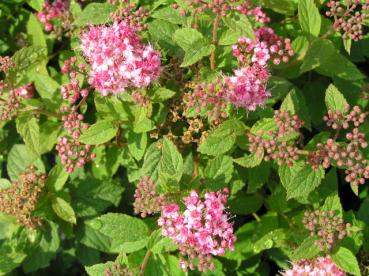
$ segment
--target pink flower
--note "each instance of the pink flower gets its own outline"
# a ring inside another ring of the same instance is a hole
[[[144,45],[140,40],[136,33],[136,29],[124,21],[120,22],[116,22],[111,26],[93,26],[86,32],[82,34],[81,41],[81,46],[83,54],[90,64],[90,70],[89,83],[98,90],[105,96],[111,93],[115,94],[125,91],[126,88],[131,87],[141,88],[147,86],[159,77],[160,69],[160,53],[154,50],[151,45]]]
[[[190,195],[184,199],[186,209],[182,214],[178,205],[174,204],[169,205],[162,208],[162,213],[158,223],[162,228],[162,235],[169,237],[177,244],[182,255],[187,256],[187,260],[181,260],[180,265],[185,271],[189,268],[194,269],[194,259],[198,257],[198,268],[201,272],[213,269],[214,265],[211,261],[211,256],[225,255],[226,248],[233,250],[233,245],[236,240],[233,230],[232,224],[228,222],[229,218],[224,205],[227,201],[227,190],[222,191],[205,193],[205,199],[201,200],[197,192],[193,190]]]
[[[335,265],[329,255],[325,257],[319,257],[314,260],[303,260],[297,263],[293,263],[293,267],[291,269],[287,270],[282,273],[283,276],[303,276],[307,275],[312,276],[342,276],[347,275]]]
[[[267,27],[262,27],[255,31],[255,42],[248,38],[242,37],[239,39],[238,44],[232,46],[233,51],[233,55],[238,58],[241,63],[249,62],[256,63],[262,66],[268,65],[267,64],[271,58],[275,65],[279,65],[282,60],[285,64],[289,61],[289,57],[294,55],[290,39],[285,39],[276,35],[272,29]]]
[[[229,88],[225,90],[227,94],[225,97],[233,104],[238,107],[242,107],[250,111],[254,111],[259,106],[264,105],[267,99],[271,94],[266,88],[267,83],[269,76],[268,71],[262,66],[256,63],[251,66],[245,67],[234,71],[234,76],[228,77],[225,79],[225,83]]]

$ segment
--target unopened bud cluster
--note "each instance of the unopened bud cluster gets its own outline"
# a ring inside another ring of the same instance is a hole
[[[296,263],[292,263],[293,267],[290,269],[283,271],[282,274],[284,276],[344,276],[347,274],[341,270],[332,260],[330,256],[324,257],[319,257],[313,260],[301,260]]]
[[[328,126],[337,131],[343,129],[347,130],[352,125],[354,128],[350,131],[346,133],[345,138],[347,139],[347,143],[338,142],[334,139],[330,138],[324,143],[317,144],[317,150],[311,153],[308,158],[309,163],[316,167],[321,163],[325,169],[333,164],[340,168],[345,169],[346,176],[345,180],[353,185],[364,184],[366,179],[369,179],[369,165],[367,160],[363,155],[362,150],[366,149],[368,145],[364,133],[360,132],[358,127],[366,121],[367,113],[361,111],[361,109],[357,106],[353,107],[352,111],[348,112],[350,108],[347,106],[345,107],[346,113],[328,111],[328,115],[323,118],[327,123]]]
[[[16,217],[18,223],[28,228],[34,228],[41,225],[41,219],[32,216],[33,211],[36,209],[38,201],[42,193],[46,178],[46,175],[37,173],[35,167],[31,166],[24,171],[24,172],[20,174],[18,180],[12,183],[11,187],[0,191],[0,212],[8,214]]]
[[[120,264],[113,264],[110,268],[106,268],[105,271],[105,276],[134,276],[134,273],[130,271],[126,268],[122,268]]]
[[[360,0],[352,0],[346,1],[347,7],[342,5],[340,0],[331,0],[327,3],[327,7],[329,7],[329,11],[326,12],[326,15],[333,18],[334,22],[333,27],[338,32],[342,32],[343,39],[351,39],[357,41],[363,39],[363,33],[362,29],[366,19],[369,17],[369,1],[365,0],[365,4]]]
[[[268,27],[262,27],[255,31],[255,40],[251,40],[250,38],[242,37],[239,39],[238,44],[232,45],[233,51],[233,55],[238,58],[241,63],[244,64],[257,63],[262,66],[266,66],[270,60],[276,65],[278,65],[282,62],[287,63],[291,57],[295,54],[292,48],[291,41],[290,39],[286,38],[285,39],[275,34],[274,30]]]
[[[215,79],[214,83],[201,83],[194,86],[193,92],[185,95],[184,100],[186,107],[187,112],[193,112],[197,115],[204,115],[208,117],[211,121],[218,121],[227,118],[228,114],[227,110],[228,104],[225,98],[225,93],[223,83],[219,79]]]
[[[61,69],[62,73],[67,74],[70,80],[68,84],[62,86],[61,91],[62,98],[69,101],[72,104],[76,102],[80,97],[87,97],[89,93],[87,89],[82,89],[80,82],[77,78],[79,74],[87,75],[85,68],[85,64],[81,63],[77,65],[77,59],[75,56],[70,59],[67,59]]]
[[[14,64],[12,60],[9,56],[0,56],[0,72],[6,72],[13,68],[14,68],[15,65]]]
[[[149,12],[143,7],[142,6],[137,9],[136,8],[137,4],[135,3],[129,3],[129,1],[122,0],[124,1],[120,1],[127,4],[126,5],[122,6],[112,13],[112,16],[115,22],[116,21],[125,20],[129,25],[135,27],[138,32],[142,32],[142,31],[146,30],[148,25],[144,23],[145,19],[149,16]]]
[[[92,149],[91,145],[82,143],[78,141],[79,136],[80,137],[82,129],[87,129],[88,125],[83,122],[84,115],[78,113],[76,107],[68,108],[70,107],[62,107],[61,112],[66,114],[62,116],[63,127],[67,130],[68,137],[60,137],[56,149],[58,152],[61,159],[61,162],[64,167],[65,171],[72,173],[75,169],[83,167],[86,163],[95,158],[95,154],[91,153]]]
[[[150,98],[137,91],[133,91],[131,95],[134,103],[137,105],[145,107],[149,106],[151,102],[150,103]]]
[[[310,231],[310,235],[317,238],[316,243],[322,251],[326,250],[330,250],[333,248],[337,241],[342,239],[346,236],[350,235],[350,231],[346,229],[351,227],[350,223],[344,224],[343,220],[341,216],[335,215],[335,211],[332,210],[328,212],[317,210],[313,212],[305,212],[304,214],[303,223],[306,229]]]
[[[167,204],[167,201],[165,195],[157,192],[155,182],[147,176],[142,177],[137,185],[134,196],[135,200],[133,205],[135,214],[140,214],[144,218],[149,215],[160,212],[162,207]]]
[[[34,87],[32,83],[25,85],[9,91],[6,94],[4,91],[5,85],[0,81],[0,121],[7,121],[13,119],[18,113],[19,108],[21,103],[21,99],[29,99],[33,97],[35,92]]]
[[[213,0],[209,1],[193,0],[185,0],[185,3],[196,13],[201,13],[206,11],[210,11],[221,16],[225,16],[231,11],[238,11],[250,17],[254,17],[256,22],[266,23],[270,21],[266,14],[262,11],[261,6],[254,6],[253,1],[235,0],[229,0],[231,1],[223,0]],[[180,8],[179,12],[181,16],[186,16],[186,10]],[[179,4],[174,4],[171,6],[175,9],[179,8]]]
[[[46,32],[50,32],[54,30],[55,28],[53,21],[53,20],[61,18],[69,11],[69,0],[56,0],[52,2],[50,2],[47,0],[43,3],[43,7],[41,11],[37,14],[37,16],[39,20],[44,26],[44,28]]]
[[[289,166],[292,166],[294,161],[299,159],[299,151],[297,147],[290,144],[286,138],[292,135],[296,135],[303,126],[303,121],[299,119],[297,115],[291,116],[288,111],[275,111],[274,120],[276,124],[276,130],[271,130],[267,132],[259,131],[256,135],[249,133],[248,136],[250,144],[249,148],[250,152],[254,153],[260,157],[264,154],[264,161],[276,160],[279,166],[285,163]]]

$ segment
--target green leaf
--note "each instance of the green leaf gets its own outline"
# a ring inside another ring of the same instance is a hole
[[[244,215],[256,212],[262,207],[263,203],[263,199],[259,194],[251,195],[244,194],[242,193],[238,193],[235,197],[235,198],[229,200],[228,204],[230,208],[231,213],[237,214],[240,215]]]
[[[38,19],[32,14],[30,14],[26,25],[27,33],[33,46],[38,46],[42,47],[47,48],[46,38],[45,37],[42,26]]]
[[[96,123],[92,125],[84,132],[82,134],[79,139],[80,142],[87,144],[94,145],[103,144],[111,140],[116,134],[116,128],[114,124],[111,120],[101,120]]]
[[[145,246],[145,241],[149,235],[148,228],[145,223],[141,220],[124,214],[113,213],[109,213],[87,221],[86,220],[85,224],[93,229],[98,233],[101,234],[109,239],[111,243],[108,251],[106,252],[112,253],[129,252],[133,252],[142,248],[142,245]]]
[[[227,120],[220,126],[210,133],[206,140],[199,146],[198,150],[200,153],[215,156],[221,155],[225,153],[231,149],[234,145],[236,141],[237,136],[243,135],[246,128],[243,123],[237,120]]]
[[[56,94],[59,98],[61,96],[56,92],[60,89],[60,85],[48,75],[40,74],[36,74],[34,79],[34,83],[37,91],[40,96],[44,99],[54,99]]]
[[[264,152],[262,152],[262,153],[259,157],[256,153],[252,153],[243,157],[237,158],[238,159],[233,159],[233,162],[243,167],[248,168],[253,168],[259,166],[263,159]]]
[[[131,130],[128,134],[128,148],[133,157],[137,160],[141,160],[144,155],[146,149],[147,143],[147,134],[145,133],[136,133],[132,131]]]
[[[353,275],[360,276],[361,274],[359,265],[357,259],[353,253],[348,249],[344,247],[339,247],[331,256],[335,264],[339,267],[344,271],[348,273]]]
[[[181,67],[186,67],[191,65],[197,62],[206,56],[210,55],[215,49],[214,45],[210,44],[210,42],[202,36],[202,34],[194,29],[190,28],[182,28],[175,31],[173,35],[173,39],[185,52],[185,56]]]
[[[320,250],[318,246],[316,245],[314,237],[309,236],[303,241],[297,249],[293,252],[292,257],[294,261],[299,261],[303,259],[311,259],[318,255],[320,252]]]
[[[309,111],[307,108],[306,102],[304,97],[303,94],[295,89],[292,89],[286,97],[282,103],[280,109],[285,111],[289,111],[291,115],[298,115],[300,119],[301,119],[305,122],[304,126],[310,130],[311,130],[311,120],[310,116]]]
[[[11,187],[11,183],[8,179],[2,178],[0,178],[0,190],[2,189],[6,189]]]
[[[19,174],[24,171],[27,167],[37,160],[38,157],[25,146],[26,145],[20,144],[15,144],[10,151],[8,156],[7,171],[11,180],[13,180],[13,181],[17,179]]]
[[[268,8],[272,9],[274,11],[281,14],[292,15],[290,16],[294,15],[297,8],[297,1],[285,0],[262,0],[263,4]]]
[[[85,269],[88,275],[91,276],[98,276],[105,275],[107,269],[111,269],[112,266],[116,264],[116,263],[109,261],[109,262],[97,264],[92,266],[85,266]]]
[[[155,11],[155,12],[151,14],[151,17],[169,22],[173,24],[177,24],[182,25],[186,24],[187,20],[186,17],[182,16],[179,14],[179,10],[176,10],[171,7],[165,7]]]
[[[167,191],[174,191],[179,189],[176,184],[179,182],[182,176],[184,168],[182,155],[179,153],[177,148],[171,140],[164,138],[162,146],[162,155],[160,163],[161,163],[160,168],[161,168],[159,177],[164,177],[164,179],[160,179],[160,185]],[[168,181],[173,183],[167,183]]]
[[[56,164],[51,170],[48,175],[47,181],[46,182],[46,186],[49,191],[60,191],[63,187],[64,185],[67,181],[69,177],[69,173],[65,171],[62,165],[60,164]]]
[[[326,91],[325,98],[325,102],[328,110],[335,112],[339,111],[343,114],[344,114],[348,111],[345,110],[345,106],[348,105],[348,104],[345,98],[341,92],[332,84],[330,84]]]
[[[330,40],[320,39],[316,39],[312,44],[305,56],[304,61],[300,69],[300,73],[306,72],[315,69],[321,74],[332,78],[337,77],[347,80],[360,80],[364,78],[364,76],[352,62],[338,52],[334,45]]]
[[[96,109],[99,115],[103,116],[105,118],[111,117],[119,120],[128,120],[130,115],[129,112],[123,102],[117,99],[119,98],[115,97],[106,97],[102,96],[98,93],[96,93],[95,98],[95,103]]]
[[[159,88],[155,90],[153,95],[151,98],[153,102],[163,102],[173,97],[176,93],[175,91],[162,87]]]
[[[75,21],[74,23],[78,26],[84,26],[92,24],[96,25],[99,24],[105,24],[111,21],[112,19],[111,14],[114,10],[115,12],[116,7],[107,3],[90,3],[84,8],[82,12],[79,16]]]
[[[316,37],[319,35],[321,26],[321,19],[319,11],[314,2],[314,0],[300,0],[298,6],[299,20],[302,30],[308,34],[312,35],[312,36]]]
[[[167,50],[169,54],[173,54],[174,55],[178,49],[178,48],[172,39],[172,36],[174,32],[178,29],[178,26],[163,20],[159,19],[156,19],[149,23],[148,24],[148,30],[153,41],[157,41],[160,46],[161,47],[166,50]]]
[[[234,169],[232,159],[230,156],[218,156],[213,159],[208,161],[208,163],[204,171],[204,175],[207,180],[206,186],[214,190],[218,190],[227,186],[232,177],[233,171]]]
[[[287,192],[287,199],[296,198],[302,198],[306,199],[311,191],[312,191],[320,185],[321,181],[325,175],[324,170],[321,166],[317,169],[314,169],[303,161],[294,163],[294,165],[290,167],[285,164],[279,167],[278,171],[282,184],[285,188]]]
[[[60,242],[58,230],[56,223],[48,222],[43,227],[42,236],[40,241],[38,245],[34,248],[28,252],[27,257],[24,261],[22,265],[25,272],[28,273],[36,271],[39,269],[49,266],[51,259],[54,258],[59,248]]]
[[[145,176],[149,176],[156,184],[158,181],[159,177],[159,173],[161,169],[161,159],[162,153],[160,147],[161,146],[159,142],[155,142],[150,145],[147,150],[144,158],[144,162],[142,166],[140,175]]]
[[[112,180],[107,180],[101,181],[95,178],[90,177],[86,177],[86,179],[74,181],[72,182],[70,187],[72,200],[72,206],[78,217],[82,217],[91,216],[97,215],[105,210],[110,206],[113,205],[117,206],[121,199],[124,188],[120,184],[115,182]]]
[[[232,13],[225,16],[227,17],[222,17],[223,20],[225,24],[229,29],[229,30],[235,34],[237,34],[238,38],[243,36],[249,38],[253,40],[255,39],[255,36],[253,28],[246,15],[239,13]],[[224,37],[221,41],[224,43]],[[220,44],[222,45],[226,45],[228,44]]]
[[[54,197],[52,200],[52,208],[57,216],[63,220],[73,224],[76,224],[76,218],[75,213],[73,209],[68,202],[67,202],[63,199],[59,197]]]
[[[26,47],[19,50],[13,55],[12,59],[16,66],[16,70],[20,72],[25,70],[30,67],[45,59],[47,54],[47,50],[45,47],[37,46],[28,46],[30,47]]]
[[[17,119],[16,124],[18,133],[20,134],[24,141],[26,145],[34,154],[38,156],[41,154],[40,143],[40,131],[38,123],[35,117],[30,114],[25,113],[17,117]]]

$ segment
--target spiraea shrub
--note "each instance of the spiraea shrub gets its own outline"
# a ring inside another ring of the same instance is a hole
[[[69,275],[112,276],[251,275],[318,276],[369,275],[369,0],[361,0],[1,0],[0,8],[0,275]]]

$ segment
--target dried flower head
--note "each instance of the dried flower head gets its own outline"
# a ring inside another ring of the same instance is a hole
[[[2,212],[16,217],[18,223],[26,227],[30,228],[34,228],[41,225],[41,220],[38,218],[32,216],[33,211],[36,209],[38,201],[42,193],[46,178],[46,175],[37,173],[35,167],[31,166],[24,171],[24,172],[20,174],[18,180],[13,182],[10,188],[1,191],[0,196],[0,212]]]

